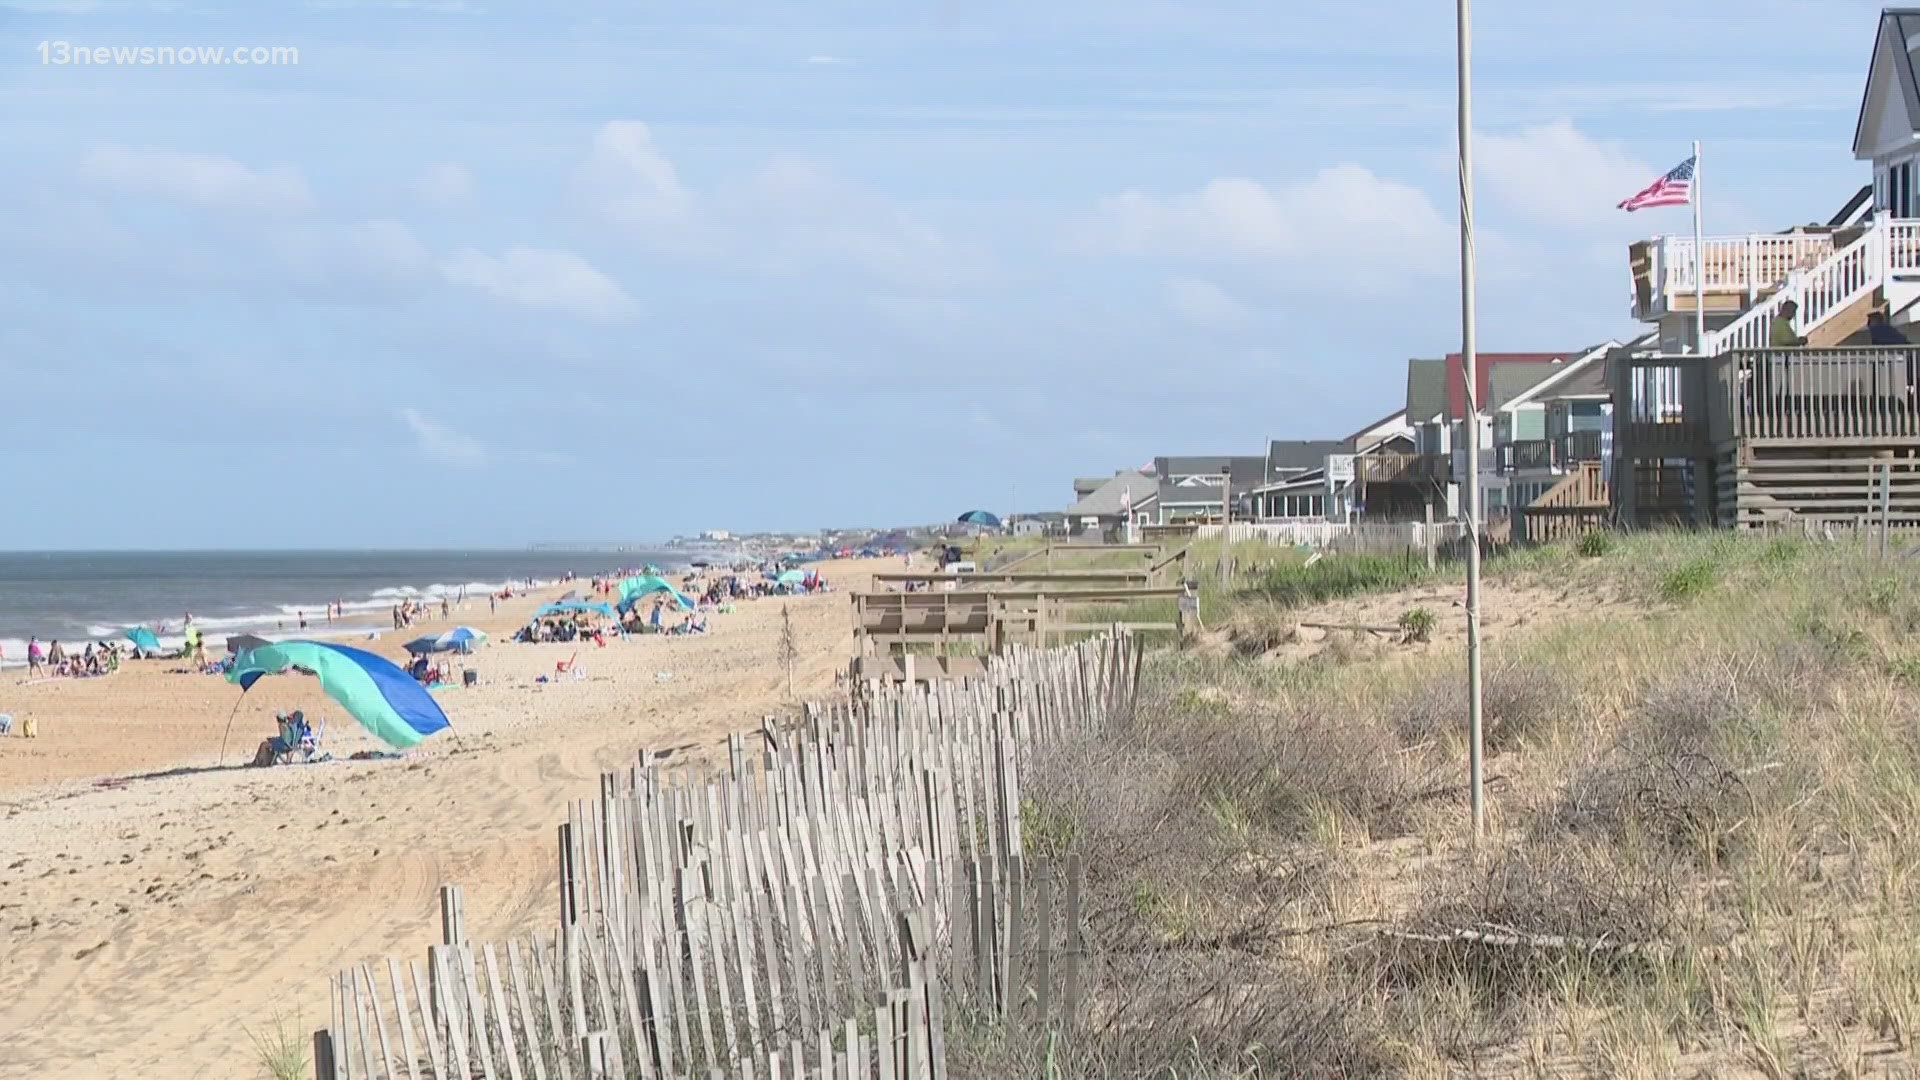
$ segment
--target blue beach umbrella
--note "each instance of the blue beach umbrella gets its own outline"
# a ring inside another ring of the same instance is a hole
[[[999,528],[1002,524],[1001,519],[992,513],[984,510],[972,510],[960,515],[957,520],[959,523],[968,524],[989,528]]]
[[[437,635],[428,635],[406,643],[404,647],[409,653],[424,654],[448,651],[471,652],[473,646],[483,643],[488,639],[484,632],[469,627],[461,626]]]
[[[156,634],[150,629],[144,626],[131,628],[124,632],[124,636],[132,642],[137,649],[147,652],[158,652],[161,646]]]
[[[313,641],[288,641],[251,649],[237,657],[226,679],[247,691],[263,676],[296,671],[317,676],[326,695],[377,738],[398,749],[411,749],[429,736],[451,726],[441,706],[407,672],[381,656],[347,646]]]
[[[790,569],[779,574],[775,579],[778,584],[789,585],[803,584],[807,576],[806,572],[798,569]]]

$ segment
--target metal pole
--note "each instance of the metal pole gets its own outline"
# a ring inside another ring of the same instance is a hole
[[[1467,414],[1465,421],[1467,499],[1466,503],[1467,563],[1466,605],[1469,696],[1469,784],[1473,839],[1478,842],[1485,830],[1480,602],[1481,554],[1480,550],[1481,494],[1479,483],[1480,416],[1477,397],[1477,379],[1474,240],[1471,81],[1471,0],[1457,0],[1459,189],[1462,338],[1463,368]]]
[[[1222,545],[1219,568],[1220,583],[1223,590],[1230,588],[1231,546],[1231,473],[1229,465],[1221,470],[1222,488]]]
[[[1705,271],[1702,208],[1702,167],[1700,143],[1696,140],[1693,144],[1694,169],[1691,190],[1691,198],[1694,222],[1695,254],[1696,341],[1695,350],[1696,355],[1706,355],[1708,350],[1705,325],[1704,286]]]

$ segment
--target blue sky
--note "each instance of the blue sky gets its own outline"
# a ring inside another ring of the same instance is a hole
[[[1072,480],[1176,453],[1258,453],[1266,438],[1339,437],[1401,402],[1406,358],[1458,348],[1452,3],[1217,0],[585,2],[0,0],[0,476],[8,507],[0,547],[432,545],[655,538],[683,531],[941,520],[973,506],[1062,509]],[[1708,231],[1771,230],[1830,216],[1870,174],[1848,152],[1879,6],[1852,0],[1575,4],[1479,0],[1476,17],[1482,349],[1565,350],[1630,333],[1626,243],[1690,227],[1684,209],[1622,215],[1612,207],[1704,140]],[[108,67],[42,64],[41,42],[75,45],[294,46],[297,66]]]

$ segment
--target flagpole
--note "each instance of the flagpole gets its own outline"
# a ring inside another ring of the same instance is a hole
[[[1694,164],[1691,191],[1695,245],[1696,354],[1705,355],[1708,351],[1705,325],[1706,317],[1704,302],[1704,279],[1706,271],[1704,251],[1701,187],[1702,179],[1701,143],[1696,140],[1693,144],[1693,158]]]
[[[1466,604],[1469,699],[1469,788],[1473,841],[1478,844],[1485,830],[1480,606],[1480,543],[1481,495],[1479,481],[1480,414],[1478,410],[1473,209],[1470,0],[1457,0],[1459,192],[1462,334],[1462,349],[1467,415],[1465,419],[1466,451],[1466,531],[1467,535]]]

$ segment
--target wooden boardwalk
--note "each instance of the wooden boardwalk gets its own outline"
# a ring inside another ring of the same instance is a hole
[[[334,978],[331,1026],[314,1034],[316,1080],[599,1080],[603,1078],[814,1077],[932,1080],[944,1076],[947,1033],[953,1022],[1070,1025],[1082,1016],[1087,979],[1082,904],[1084,874],[1078,860],[1028,862],[1022,832],[1020,783],[1038,753],[1098,734],[1132,713],[1139,670],[1139,642],[1122,631],[1047,652],[1019,647],[989,662],[983,678],[920,687],[864,683],[851,703],[807,710],[800,721],[730,738],[725,766],[668,765],[642,752],[629,770],[602,775],[598,798],[576,802],[558,832],[557,927],[501,943],[469,943],[459,888],[442,887],[443,939],[422,958],[351,968]]]

